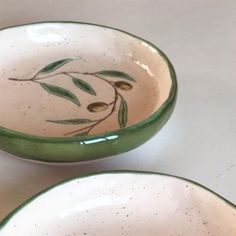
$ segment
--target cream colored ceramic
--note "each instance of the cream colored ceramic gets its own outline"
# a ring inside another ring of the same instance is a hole
[[[48,137],[67,137],[78,135],[99,134],[115,130],[133,125],[151,116],[167,99],[171,89],[172,81],[167,64],[159,52],[143,41],[118,31],[92,25],[67,23],[45,23],[43,24],[36,24],[0,31],[0,44],[5,46],[1,49],[0,61],[0,126],[27,134]]]
[[[0,60],[0,149],[20,157],[32,160],[48,162],[72,162],[92,160],[128,151],[140,145],[149,139],[161,129],[173,112],[177,94],[177,83],[174,69],[167,57],[156,47],[147,41],[125,32],[115,29],[103,26],[74,22],[43,22],[33,24],[18,26],[0,30],[0,43],[1,47]]]
[[[206,189],[192,182],[174,177],[149,173],[134,172],[126,173],[109,173],[79,178],[70,181],[53,188],[45,192],[28,202],[15,212],[0,225],[0,236],[85,236],[119,236],[123,235],[136,236],[236,236],[236,208],[228,202]]]

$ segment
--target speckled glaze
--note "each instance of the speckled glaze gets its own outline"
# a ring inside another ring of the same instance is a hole
[[[175,236],[179,235],[184,236],[236,236],[236,209],[234,205],[207,189],[195,183],[180,178],[152,173],[138,172],[116,172],[114,173],[106,173],[78,178],[59,185],[44,192],[30,200],[14,212],[0,224],[0,236],[16,236],[20,235],[29,236],[63,236],[68,235],[79,236],[83,235],[92,236],[118,236],[122,235],[137,236]]]
[[[14,27],[0,30],[0,44],[2,48],[0,56],[0,124],[0,148],[18,156],[33,160],[53,162],[69,162],[89,160],[127,151],[143,143],[156,133],[166,122],[173,110],[176,97],[177,86],[175,74],[172,66],[164,54],[151,43],[129,34],[118,30],[102,26],[71,22],[45,22]]]

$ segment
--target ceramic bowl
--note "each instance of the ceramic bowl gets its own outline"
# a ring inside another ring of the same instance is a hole
[[[155,46],[144,40],[125,32],[103,26],[72,22],[46,22],[13,27],[0,30],[0,44],[2,48],[0,56],[0,148],[8,152],[27,159],[50,162],[69,162],[90,160],[128,151],[142,144],[155,134],[164,124],[168,119],[173,110],[176,98],[177,84],[174,70],[166,56]]]
[[[207,189],[195,183],[175,177],[151,173],[133,172],[117,172],[115,173],[108,173],[78,178],[59,185],[48,190],[35,197],[27,202],[15,211],[0,224],[0,236],[15,236],[19,235],[30,236],[56,236],[68,236],[66,235],[80,236],[84,235],[91,236],[118,236],[122,235],[137,236],[171,236],[195,236],[199,235],[204,236],[236,236],[236,210],[235,206]]]

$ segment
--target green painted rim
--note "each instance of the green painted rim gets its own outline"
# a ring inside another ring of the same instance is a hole
[[[163,173],[149,172],[145,171],[123,170],[118,170],[114,171],[111,171],[97,172],[90,174],[83,175],[78,177],[67,180],[54,185],[40,192],[34,196],[30,198],[10,213],[0,222],[0,232],[14,216],[17,213],[21,210],[22,210],[33,201],[38,198],[47,193],[55,188],[60,187],[64,185],[73,181],[91,177],[93,177],[110,174],[117,175],[127,174],[140,175],[150,175],[163,176],[169,178],[173,178],[181,180],[192,184],[196,186],[201,188],[201,189],[209,192],[218,198],[218,200],[225,202],[228,205],[236,210],[236,205],[226,199],[210,189],[194,181],[181,177],[173,175]]]
[[[13,26],[0,29],[0,31],[25,26],[55,23],[60,24],[75,24],[86,25],[105,28],[123,33],[146,43],[159,52],[159,53],[167,64],[169,69],[170,75],[172,80],[172,84],[168,98],[156,112],[146,119],[136,124],[123,129],[120,129],[113,131],[97,135],[89,135],[85,137],[81,136],[75,137],[44,137],[35,135],[31,135],[5,128],[0,126],[0,135],[8,137],[11,137],[23,139],[31,141],[37,141],[38,143],[42,142],[53,143],[67,143],[85,141],[93,140],[97,139],[104,138],[115,135],[123,135],[127,133],[132,133],[142,128],[149,126],[149,124],[154,122],[160,118],[165,112],[168,107],[175,101],[177,94],[177,83],[176,74],[174,68],[166,55],[157,47],[153,44],[148,41],[125,31],[110,27],[97,24],[88,23],[84,22],[64,21],[45,21],[39,22],[32,23]]]

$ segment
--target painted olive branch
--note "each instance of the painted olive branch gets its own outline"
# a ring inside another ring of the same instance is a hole
[[[136,82],[131,76],[121,71],[111,70],[107,70],[99,71],[91,73],[89,72],[67,71],[63,71],[55,73],[57,69],[70,62],[76,59],[66,58],[68,59],[62,59],[51,63],[47,65],[38,71],[33,77],[24,79],[14,78],[8,78],[13,81],[29,82],[33,82],[38,84],[45,90],[50,94],[66,99],[71,102],[78,106],[81,106],[80,102],[77,96],[69,90],[65,88],[43,82],[43,80],[59,75],[65,75],[71,78],[74,85],[83,91],[93,96],[97,95],[95,91],[91,85],[85,81],[77,77],[77,75],[88,75],[93,76],[105,82],[111,86],[114,91],[115,96],[113,101],[108,104],[101,102],[97,102],[89,104],[87,108],[90,112],[100,112],[106,109],[111,106],[110,112],[104,117],[98,120],[82,119],[52,120],[47,120],[48,122],[60,124],[75,125],[90,123],[88,126],[69,132],[63,135],[70,135],[75,134],[75,136],[80,135],[88,135],[91,130],[104,121],[110,117],[114,112],[117,106],[118,101],[120,101],[120,105],[118,113],[118,119],[120,127],[122,128],[126,127],[128,114],[128,107],[126,101],[123,96],[119,93],[118,89],[129,91],[133,87],[130,83],[123,81],[117,81],[113,82],[105,78],[106,76],[110,77],[119,78],[123,80],[127,80],[132,82]]]

